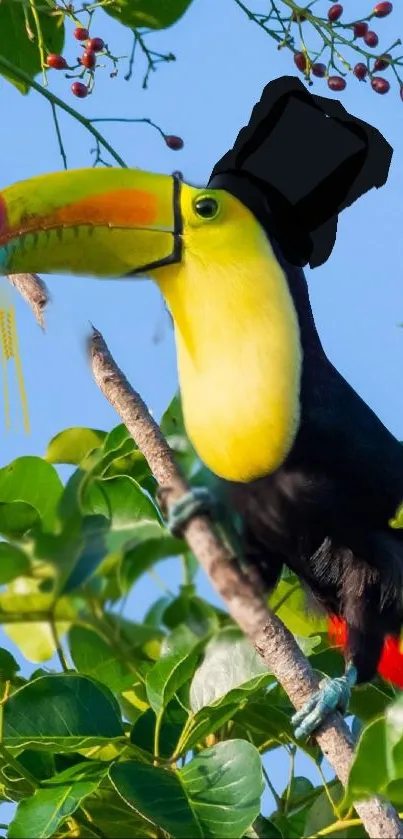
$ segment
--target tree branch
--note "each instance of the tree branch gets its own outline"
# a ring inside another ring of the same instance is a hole
[[[183,531],[191,549],[225,603],[230,614],[244,632],[287,693],[297,711],[318,687],[317,677],[289,631],[267,607],[250,580],[246,578],[227,549],[219,541],[208,518],[202,515],[191,520]],[[94,379],[129,431],[147,460],[156,479],[164,492],[168,506],[181,497],[189,488],[174,460],[171,450],[140,396],[131,386],[113,359],[101,334],[95,328],[89,343],[91,363]],[[342,783],[346,784],[354,753],[354,743],[346,724],[339,714],[332,714],[315,735],[319,746]],[[394,808],[376,796],[366,801],[356,803],[355,807],[369,836],[391,839],[403,839],[403,827]]]
[[[7,276],[10,282],[19,292],[31,308],[39,326],[43,331],[45,327],[44,316],[44,310],[50,298],[46,285],[42,279],[36,274],[13,274]]]

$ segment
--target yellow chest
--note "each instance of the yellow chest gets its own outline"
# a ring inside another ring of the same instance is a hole
[[[222,262],[213,261],[203,265],[199,259],[188,257],[174,279],[160,283],[174,318],[177,349],[179,378],[187,432],[200,458],[213,473],[227,480],[245,482],[272,472],[281,465],[290,450],[298,428],[301,363],[301,353],[298,321],[285,275],[273,255],[266,238],[252,256],[240,263],[232,264],[229,253],[223,256]]]

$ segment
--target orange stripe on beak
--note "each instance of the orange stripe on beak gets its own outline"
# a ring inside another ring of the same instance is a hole
[[[116,190],[94,197],[85,197],[56,211],[52,217],[57,223],[69,225],[81,224],[98,225],[110,225],[122,227],[144,227],[151,226],[156,220],[158,203],[157,197],[149,192],[138,190]]]
[[[64,206],[45,217],[40,217],[36,215],[22,217],[17,229],[7,228],[6,206],[0,194],[0,236],[2,245],[14,237],[41,230],[63,227],[78,227],[82,225],[128,228],[145,228],[153,225],[157,216],[158,206],[157,197],[151,193],[146,191],[121,189],[94,196],[87,196]],[[4,221],[2,226],[2,215],[4,215]]]

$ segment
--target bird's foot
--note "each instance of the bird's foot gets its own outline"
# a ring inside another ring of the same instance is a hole
[[[354,665],[349,665],[343,677],[335,678],[326,678],[320,684],[319,690],[315,692],[300,710],[294,714],[291,721],[295,729],[295,734],[297,738],[307,737],[322,724],[328,715],[334,711],[338,710],[344,715],[348,709],[351,693],[351,689],[357,682],[357,673]]]
[[[168,512],[167,525],[171,533],[176,536],[180,536],[185,525],[196,515],[211,514],[214,505],[214,501],[208,489],[201,487],[195,487],[171,505]]]

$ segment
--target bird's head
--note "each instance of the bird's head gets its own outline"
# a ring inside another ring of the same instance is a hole
[[[246,480],[276,469],[289,449],[298,425],[301,357],[297,317],[284,271],[276,260],[269,239],[256,217],[244,203],[225,189],[197,188],[184,184],[179,176],[156,175],[137,170],[109,168],[72,171],[42,176],[11,186],[0,193],[0,273],[69,273],[109,278],[151,276],[159,285],[174,318],[180,382],[186,428],[202,460],[219,476],[234,480]]]

